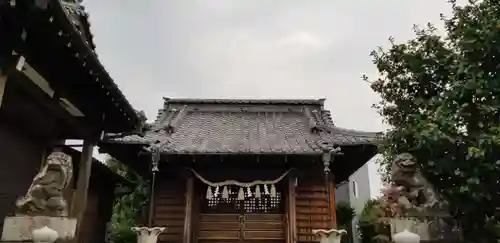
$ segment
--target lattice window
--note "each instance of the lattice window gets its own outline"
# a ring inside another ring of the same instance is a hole
[[[222,199],[219,195],[210,199],[206,199],[204,194],[203,196],[204,200],[203,207],[203,212],[206,213],[238,213],[240,210],[240,203],[237,199],[237,191],[229,189],[229,198],[227,199]]]
[[[256,198],[254,197],[245,199],[245,201],[243,201],[244,205],[244,212],[249,213],[280,213],[282,210],[282,193],[278,191],[276,197],[272,197],[265,195],[264,195],[260,198]]]

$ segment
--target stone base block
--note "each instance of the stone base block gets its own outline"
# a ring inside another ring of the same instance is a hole
[[[36,229],[41,228],[45,226],[54,230],[58,233],[60,240],[70,240],[74,238],[76,229],[77,221],[75,218],[58,217],[36,216],[15,216],[13,217],[6,217],[4,221],[1,241],[11,242],[30,241],[32,240],[31,232]]]
[[[455,222],[447,218],[441,217],[443,218],[435,217],[433,218],[429,217],[427,219],[405,218],[395,219],[391,219],[391,235],[404,231],[405,229],[420,236],[422,242],[429,242],[439,240],[445,242],[456,242],[460,241],[461,237],[459,228],[456,226]]]

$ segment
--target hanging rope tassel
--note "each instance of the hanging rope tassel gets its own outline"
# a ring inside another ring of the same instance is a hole
[[[229,197],[229,192],[227,186],[224,186],[223,189],[222,194],[222,198],[224,199],[228,199]]]
[[[218,197],[219,193],[219,186],[216,186],[213,196],[216,197]]]
[[[243,187],[240,187],[238,194],[238,195],[237,199],[241,201],[245,199],[245,195],[244,192]]]
[[[264,184],[264,193],[265,195],[269,195],[269,192],[267,184]]]
[[[206,195],[206,199],[210,200],[210,198],[211,200],[213,196],[211,187],[209,186],[208,185]]]
[[[257,185],[255,189],[255,198],[261,198],[261,196],[260,185]]]
[[[276,193],[276,188],[274,184],[272,185],[271,186],[271,190],[270,191],[271,197],[276,197],[277,196]]]
[[[252,197],[252,195],[251,188],[249,187],[247,187],[247,197]]]

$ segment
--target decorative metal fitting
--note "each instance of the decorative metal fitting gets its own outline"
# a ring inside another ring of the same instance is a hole
[[[159,171],[158,165],[159,167],[160,155],[160,148],[156,146],[152,146],[151,150],[152,154],[152,167],[151,171],[154,173]]]
[[[325,151],[322,155],[322,159],[324,166],[324,172],[326,173],[330,172],[330,168],[329,167],[332,161],[332,160],[335,156],[342,155],[341,147],[337,146],[338,147],[335,147],[329,151]]]

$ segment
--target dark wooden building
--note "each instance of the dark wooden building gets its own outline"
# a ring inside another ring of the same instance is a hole
[[[119,184],[124,185],[128,185],[128,182],[122,177],[113,172],[103,163],[95,159],[93,159],[88,191],[88,199],[82,224],[82,237],[79,242],[84,243],[101,243],[105,242],[105,237],[107,225],[111,218],[114,201],[114,191]],[[74,161],[73,166],[75,175],[73,178],[72,188],[69,188],[67,192],[69,205],[75,205],[71,200],[76,192],[76,185],[80,168],[81,152],[69,147],[63,147],[63,152],[71,156]]]
[[[77,190],[74,194],[75,203],[70,216],[82,219],[87,203],[87,192],[92,165],[92,150],[104,132],[127,132],[135,130],[140,122],[136,112],[126,99],[98,60],[89,27],[88,17],[82,6],[76,1],[45,0],[11,1],[0,1],[0,229],[4,217],[13,213],[16,199],[25,194],[35,174],[39,171],[46,156],[56,147],[61,147],[66,139],[83,139],[81,161],[72,160],[82,168],[75,176],[78,180],[76,184]]]
[[[112,134],[99,145],[101,149],[137,170],[147,172],[151,165],[151,157],[159,159],[159,170],[156,174],[152,206],[150,215],[153,225],[167,227],[167,231],[160,236],[160,242],[182,243],[249,242],[310,242],[318,240],[312,234],[311,229],[332,228],[331,222],[334,217],[334,184],[346,179],[376,153],[374,142],[378,134],[343,129],[334,126],[329,111],[324,109],[324,100],[223,100],[165,99],[164,107],[160,110],[156,120],[143,135],[132,135],[121,137]],[[331,172],[325,181],[325,160]],[[328,159],[328,155],[334,156],[332,160]],[[340,147],[343,154],[337,152]]]

